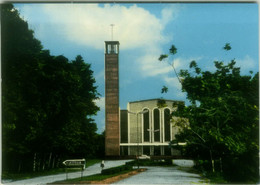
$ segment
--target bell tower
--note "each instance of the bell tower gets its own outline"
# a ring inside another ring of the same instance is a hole
[[[117,41],[105,41],[105,127],[106,131],[105,136],[105,155],[108,156],[119,156],[120,154],[120,146],[119,123],[119,42]]]

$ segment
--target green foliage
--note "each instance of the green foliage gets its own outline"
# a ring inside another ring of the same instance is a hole
[[[159,55],[161,56],[157,59],[160,61],[161,61],[168,57],[168,55],[164,54],[163,55]]]
[[[165,100],[161,98],[162,99],[158,99],[157,104],[158,107],[161,108],[167,107],[167,104]]]
[[[96,133],[97,128],[90,116],[95,115],[99,109],[94,102],[99,96],[91,68],[90,64],[86,63],[79,54],[72,62],[63,56],[52,56],[48,50],[43,50],[40,41],[34,38],[33,31],[28,28],[28,23],[21,19],[17,10],[10,4],[1,5],[2,69],[2,103],[3,155],[3,169],[17,171],[32,171],[35,163],[35,170],[50,168],[57,166],[59,158],[72,157],[86,157],[95,156],[98,150],[96,139],[100,137]]]
[[[87,181],[100,181],[113,177],[124,174],[128,174],[126,173],[130,172],[134,170],[132,169],[129,168],[129,169],[121,171],[116,173],[106,174],[96,174],[88,176],[86,176],[78,178],[70,179],[63,181],[59,181],[51,183],[52,184],[82,184],[91,183]]]
[[[191,61],[190,66],[188,67],[193,68],[193,67],[196,68],[197,66],[197,65],[196,61]]]
[[[232,49],[231,48],[230,43],[226,43],[224,47],[223,48],[223,49],[228,51]]]
[[[195,69],[195,73],[198,74],[200,74],[201,70],[197,65],[196,61],[193,61],[191,62],[189,67],[192,68],[194,68]],[[179,75],[185,75],[183,72]]]
[[[173,56],[174,55],[177,53],[177,49],[173,44],[169,50],[169,54]],[[170,63],[171,62],[167,61],[168,63],[173,69],[180,83],[182,83],[181,80],[178,75],[174,66],[174,62]],[[168,58],[168,55],[167,54],[163,54],[157,59],[160,61],[162,61],[166,58]],[[168,87],[164,86],[163,87],[161,93],[167,93],[168,91]]]
[[[195,166],[193,168],[202,173],[205,178],[210,179],[210,184],[228,184],[228,182],[224,179],[223,175],[220,171],[222,170],[220,169],[216,169],[218,170],[214,173],[211,172],[211,164],[209,160],[196,160],[195,162]],[[220,165],[220,161],[218,160],[219,161],[215,161],[217,167],[221,166]]]
[[[174,55],[175,54],[177,53],[177,49],[173,44],[169,50],[170,54]]]
[[[161,91],[161,93],[167,93],[168,91],[168,87],[164,86],[163,87]]]
[[[172,163],[172,159],[160,160],[156,160],[145,159],[141,160],[135,160],[128,162],[126,162],[126,165],[134,166],[138,166],[139,163],[139,166],[173,166],[174,164]]]
[[[211,171],[216,172],[216,170],[222,172],[227,180],[231,182],[255,182],[258,178],[258,170],[259,158],[258,154],[259,148],[258,144],[259,120],[259,82],[258,73],[254,75],[252,73],[248,76],[240,74],[240,68],[236,66],[235,60],[231,60],[226,66],[223,61],[215,61],[216,72],[201,70],[195,61],[190,62],[190,67],[194,72],[183,70],[179,73],[182,78],[182,91],[187,93],[187,97],[190,101],[191,105],[186,107],[180,106],[177,111],[173,113],[173,116],[178,117],[175,124],[182,128],[180,133],[176,136],[176,140],[171,143],[186,142],[187,146],[176,146],[185,155],[193,157],[195,159],[202,159],[210,161]],[[225,44],[226,51],[231,49],[229,44]],[[221,161],[217,164],[214,164],[217,160]]]
[[[50,169],[45,171],[40,171],[32,173],[33,172],[22,173],[24,172],[18,173],[7,173],[5,170],[2,175],[2,179],[11,179],[15,181],[15,180],[30,179],[36,177],[52,175],[63,174],[69,172],[67,173],[79,171],[83,170],[80,168],[66,168],[63,166],[59,167],[61,168]],[[86,168],[97,163],[99,163],[102,161],[99,159],[87,159],[86,162]]]
[[[125,171],[132,170],[132,166],[128,165],[121,165],[123,166],[114,167],[106,169],[103,169],[101,173],[103,175],[109,175],[114,174]]]

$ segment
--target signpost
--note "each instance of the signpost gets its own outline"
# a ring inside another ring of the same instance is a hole
[[[85,169],[85,165],[86,161],[85,159],[71,159],[63,161],[63,163],[66,167],[66,179],[68,179],[67,169],[68,167],[71,168],[81,168],[81,179],[83,176],[83,170]]]

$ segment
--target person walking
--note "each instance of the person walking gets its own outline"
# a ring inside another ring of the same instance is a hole
[[[101,171],[101,173],[105,165],[105,163],[103,159],[101,162],[101,165],[100,165],[102,169]]]

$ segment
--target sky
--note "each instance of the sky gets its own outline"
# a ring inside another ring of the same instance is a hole
[[[28,22],[30,29],[34,30],[35,37],[40,40],[44,48],[50,50],[51,55],[63,55],[72,60],[78,55],[82,56],[86,62],[91,64],[100,98],[95,102],[101,109],[94,118],[98,128],[98,134],[105,130],[105,117],[104,110],[105,106],[104,63],[104,41],[116,40],[120,42],[119,65],[119,83],[120,109],[126,109],[128,102],[149,99],[162,98],[183,101],[188,105],[186,94],[181,91],[181,86],[169,63],[173,63],[177,71],[189,68],[189,63],[194,59],[202,70],[215,71],[214,61],[222,61],[226,64],[235,58],[237,67],[241,67],[241,74],[249,76],[249,71],[259,72],[259,30],[258,3],[156,3],[144,3],[130,4],[115,3],[95,4],[91,3],[69,4],[40,4],[26,4],[20,3],[14,5],[19,11],[21,17]],[[169,57],[166,61],[161,62],[157,60],[161,54],[168,54],[172,44],[177,48],[177,54]],[[161,89],[165,84],[169,89],[167,94],[161,94]],[[227,52],[223,48],[226,43],[230,43],[232,49]],[[114,24],[113,33],[110,24]]]

